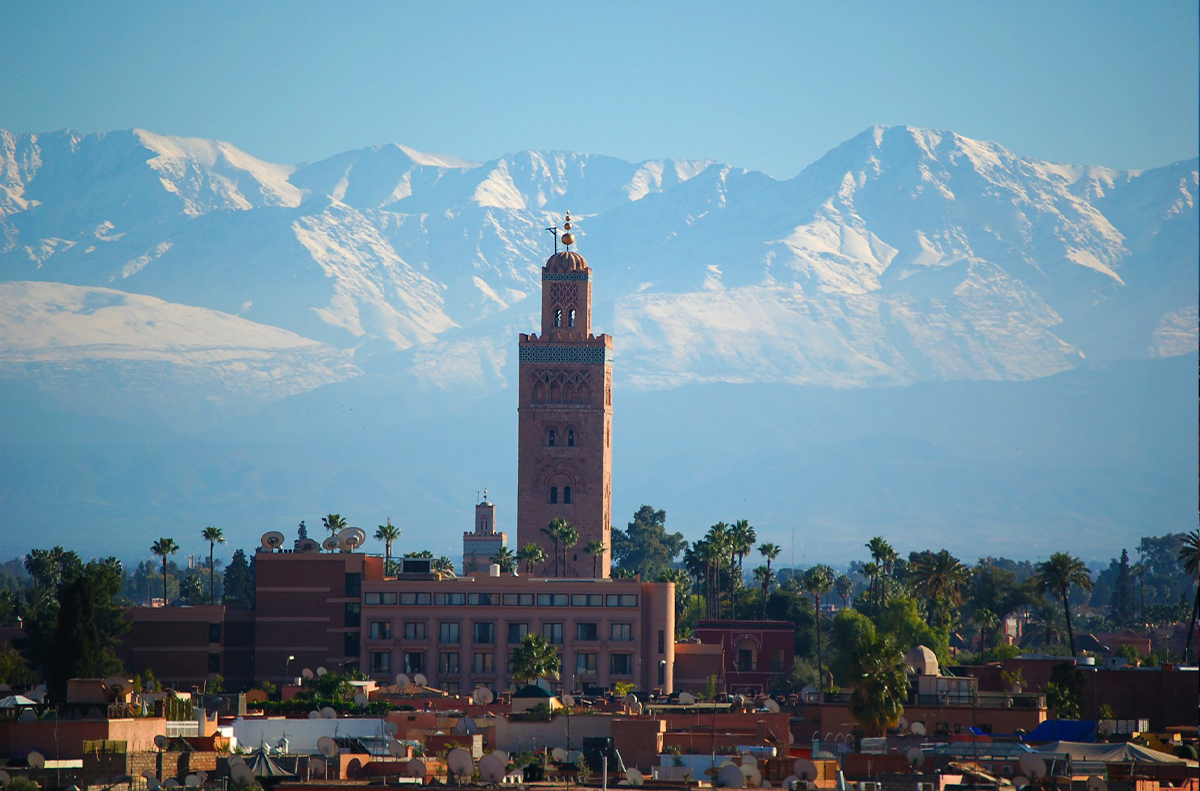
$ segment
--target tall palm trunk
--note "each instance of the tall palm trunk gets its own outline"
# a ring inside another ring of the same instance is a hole
[[[215,542],[210,541],[210,604],[215,604],[215,578],[214,555],[214,546]]]
[[[164,590],[164,594],[163,598],[165,607],[169,602],[167,587],[167,561],[166,556],[164,553],[162,563],[163,569],[162,573],[163,577]]]
[[[1063,587],[1061,593],[1068,632],[1072,657],[1076,655],[1075,643],[1072,623],[1069,609],[1068,594],[1068,587]]]
[[[823,669],[823,660],[820,617],[820,592],[814,592],[814,610],[816,630],[817,646],[818,672],[818,689],[823,693],[825,689]]]
[[[1188,662],[1194,631],[1200,611],[1200,587],[1198,587],[1191,618],[1189,624],[1184,650],[1184,665],[1188,665]]]

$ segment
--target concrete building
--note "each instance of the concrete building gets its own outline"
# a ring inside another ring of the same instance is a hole
[[[704,646],[719,646],[721,656],[718,674],[718,687],[732,694],[743,693],[757,694],[770,691],[773,680],[787,674],[794,662],[794,646],[795,624],[787,621],[702,620],[697,623],[695,636]]]
[[[579,532],[578,544],[567,551],[564,576],[570,578],[609,577],[611,552],[603,552],[594,576],[592,559],[582,549],[594,540],[611,549],[612,337],[591,334],[591,271],[584,257],[568,248],[573,241],[569,214],[562,239],[568,250],[551,255],[542,270],[541,334],[521,334],[519,343],[518,520],[518,545],[540,544],[550,559],[538,572],[546,576],[553,567],[554,544],[542,531],[552,519],[563,518]]]
[[[475,523],[473,531],[463,533],[463,575],[479,571],[487,571],[491,564],[492,559],[507,542],[506,532],[495,532],[495,506],[487,500],[487,494],[485,489],[484,500],[475,506]]]
[[[130,623],[130,630],[123,638],[117,653],[130,673],[138,674],[151,670],[164,683],[186,691],[194,686],[202,689],[217,675],[222,676],[227,689],[241,689],[249,687],[254,678],[255,612],[226,605],[199,605],[175,607],[134,607],[126,611],[125,616]]]

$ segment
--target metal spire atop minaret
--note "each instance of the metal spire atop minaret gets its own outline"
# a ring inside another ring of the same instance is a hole
[[[569,209],[566,214],[564,225],[564,232],[561,237],[561,240],[568,249],[573,244],[575,240],[573,235],[570,231],[572,226]]]

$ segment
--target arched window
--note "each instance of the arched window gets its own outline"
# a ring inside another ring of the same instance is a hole
[[[552,485],[549,492],[549,503],[554,504],[558,503],[558,488]]]
[[[562,326],[562,310],[559,308],[554,308],[554,327],[559,328]]]
[[[567,436],[567,446],[572,447],[575,445],[575,433],[574,429],[568,429]]]
[[[569,314],[568,319],[570,327],[575,327],[576,321],[576,310],[573,308],[569,310]]]
[[[550,447],[554,447],[556,443],[556,429],[550,428],[548,434],[547,445]]]
[[[569,486],[565,486],[563,490],[563,500],[564,504],[571,504],[571,489]]]

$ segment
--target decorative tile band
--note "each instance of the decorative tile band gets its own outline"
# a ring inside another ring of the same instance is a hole
[[[587,273],[557,273],[543,272],[542,277],[542,281],[588,281],[591,276]]]
[[[612,350],[606,347],[598,346],[533,345],[519,347],[519,363],[563,363],[593,365],[611,365],[613,360]]]

